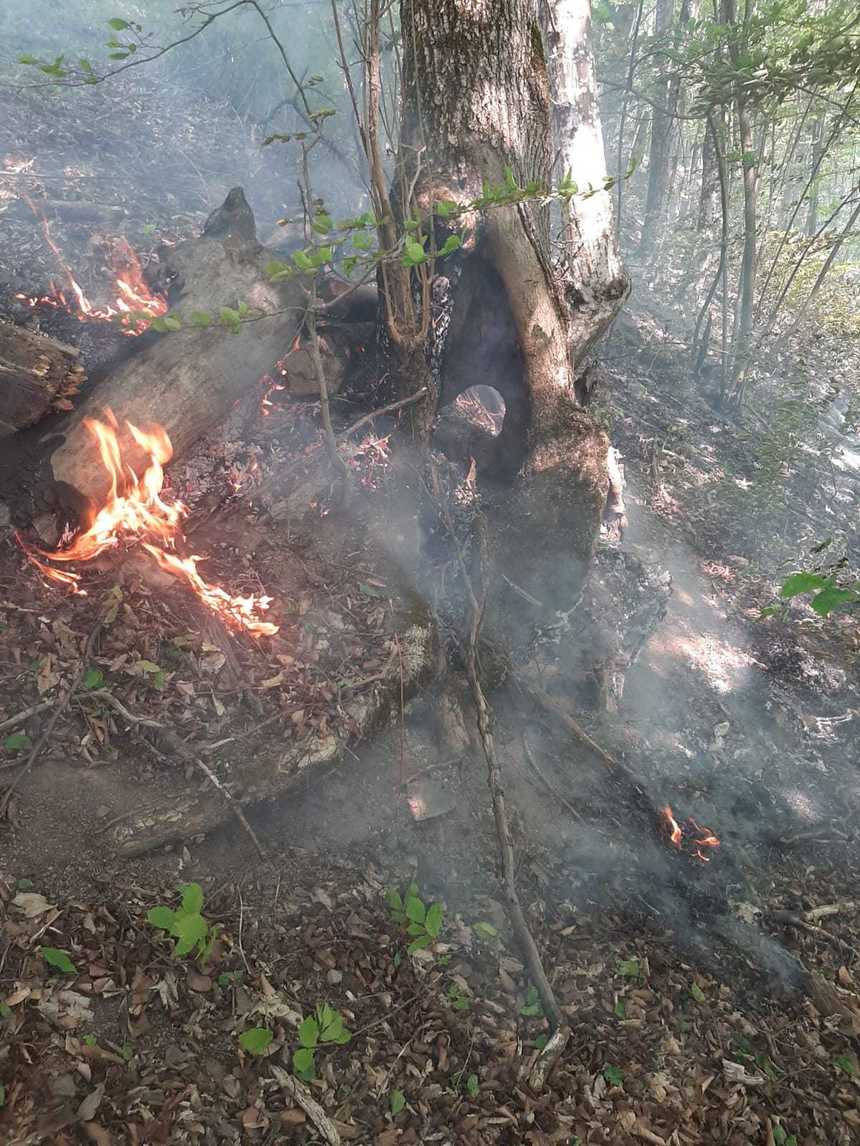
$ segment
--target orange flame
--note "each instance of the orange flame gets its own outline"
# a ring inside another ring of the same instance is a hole
[[[82,290],[51,233],[48,221],[39,205],[26,191],[20,190],[19,194],[38,219],[44,238],[61,270],[69,291],[74,298],[74,308],[68,301],[63,291],[54,288],[52,296],[30,296],[19,294],[15,296],[32,307],[47,305],[77,310],[80,321],[110,321],[118,317],[125,334],[134,336],[145,332],[151,319],[166,314],[168,307],[167,300],[161,295],[150,291],[145,282],[139,259],[124,238],[115,238],[110,244],[116,294],[112,303],[100,308],[93,305]],[[133,312],[146,312],[148,318],[131,321],[127,316]]]
[[[700,826],[693,817],[688,817],[681,825],[674,817],[671,806],[667,804],[660,810],[664,831],[668,840],[677,850],[686,852],[702,862],[710,862],[711,856],[702,851],[703,848],[716,848],[720,846],[720,839],[708,828]]]
[[[127,429],[149,460],[141,477],[122,457],[114,414],[107,409],[105,422],[86,417],[83,424],[96,440],[103,465],[110,477],[110,488],[104,505],[95,514],[91,522],[65,548],[36,554],[21,542],[29,558],[47,577],[64,585],[77,585],[80,575],[53,568],[47,561],[59,563],[88,561],[130,537],[137,540],[163,571],[184,578],[203,603],[231,626],[243,629],[255,637],[277,633],[278,626],[260,619],[259,614],[268,610],[272,599],[267,596],[233,596],[203,580],[196,567],[203,557],[180,558],[173,550],[187,509],[179,500],[168,504],[161,496],[164,479],[164,466],[172,456],[171,442],[165,430],[157,425],[149,433],[126,421]]]

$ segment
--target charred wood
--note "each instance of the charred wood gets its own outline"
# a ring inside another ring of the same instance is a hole
[[[26,328],[0,322],[0,437],[33,425],[52,409],[61,408],[86,379],[77,350]]]

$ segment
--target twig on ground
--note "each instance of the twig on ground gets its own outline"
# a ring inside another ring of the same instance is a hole
[[[30,771],[48,741],[59,718],[68,707],[85,674],[92,651],[105,621],[104,614],[100,614],[86,640],[79,664],[61,698],[54,702],[54,708],[47,722],[43,733],[32,749],[23,765],[13,779],[0,801],[0,820],[7,818],[9,806],[14,793],[25,777]]]
[[[305,1113],[318,1131],[330,1146],[340,1146],[341,1140],[339,1133],[335,1125],[328,1117],[323,1109],[313,1097],[308,1087],[291,1075],[284,1069],[272,1064],[272,1072],[278,1084],[287,1094]]]
[[[857,905],[855,901],[843,901],[835,903],[823,905],[812,909],[804,913],[804,919],[811,922],[847,911],[853,910]]]
[[[204,761],[198,757],[193,757],[194,764],[201,770],[230,806],[234,814],[250,838],[260,858],[265,861],[268,857],[239,803]]]
[[[238,943],[239,953],[250,981],[252,974],[244,949],[243,942],[244,914],[244,903],[240,887],[238,888],[239,906]]]
[[[584,817],[559,791],[549,780],[538,765],[525,733],[521,734],[525,757],[530,766],[550,794],[578,820],[583,821]]]
[[[397,411],[415,403],[427,394],[427,387],[422,387],[413,394],[375,410],[361,417],[337,435],[338,438],[347,438],[363,426],[371,422],[378,417]]]
[[[553,697],[541,690],[524,682],[521,677],[515,675],[514,680],[523,693],[538,703],[544,710],[558,719],[570,733],[595,755],[607,768],[630,792],[636,807],[644,819],[650,822],[657,822],[659,817],[656,807],[646,790],[625,765],[607,753]]]
[[[513,931],[544,1009],[553,1029],[553,1035],[535,1065],[529,1082],[536,1088],[540,1088],[567,1045],[570,1031],[543,966],[541,956],[523,911],[516,885],[513,839],[507,814],[501,772],[495,747],[492,710],[483,691],[478,672],[478,640],[483,620],[486,600],[484,574],[487,542],[485,517],[478,511],[475,520],[478,545],[477,570],[480,586],[477,593],[456,534],[448,505],[441,488],[436,471],[431,469],[433,489],[442,517],[456,550],[466,593],[469,626],[465,649],[467,674],[477,715],[478,729],[487,766],[487,778],[495,822],[502,881]]]
[[[50,700],[39,702],[0,722],[0,731],[5,731],[15,727],[39,712],[51,708],[54,702]]]

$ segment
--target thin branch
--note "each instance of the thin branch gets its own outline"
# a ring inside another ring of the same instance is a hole
[[[415,403],[425,396],[428,392],[426,387],[422,387],[411,395],[375,410],[359,418],[347,428],[338,434],[338,438],[345,438],[350,436],[363,426],[371,422],[378,417],[389,414]]]
[[[527,922],[517,891],[513,839],[507,814],[500,767],[495,747],[492,710],[483,691],[478,672],[478,643],[486,602],[484,576],[486,545],[486,519],[479,510],[475,520],[478,545],[478,571],[481,587],[477,594],[461,547],[458,542],[447,500],[441,488],[436,469],[432,467],[431,476],[434,493],[446,528],[455,547],[465,587],[469,620],[469,629],[466,644],[466,669],[477,717],[478,729],[487,766],[487,777],[495,822],[502,881],[513,931],[526,962],[530,977],[540,997],[544,1011],[554,1030],[551,1060],[539,1074],[544,1078],[567,1044],[570,1032],[544,968],[540,952]]]

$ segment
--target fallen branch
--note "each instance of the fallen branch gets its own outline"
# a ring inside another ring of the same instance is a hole
[[[341,1140],[339,1133],[335,1125],[312,1095],[308,1087],[291,1075],[285,1070],[273,1064],[271,1069],[278,1084],[295,1103],[302,1109],[325,1140],[331,1146],[340,1146]]]
[[[55,704],[54,710],[48,720],[43,733],[32,749],[23,765],[13,779],[0,801],[0,820],[6,819],[12,796],[20,784],[32,768],[49,739],[59,718],[69,705],[84,676],[94,647],[105,621],[105,615],[101,614],[91,630],[85,643],[80,662],[63,695]]]

